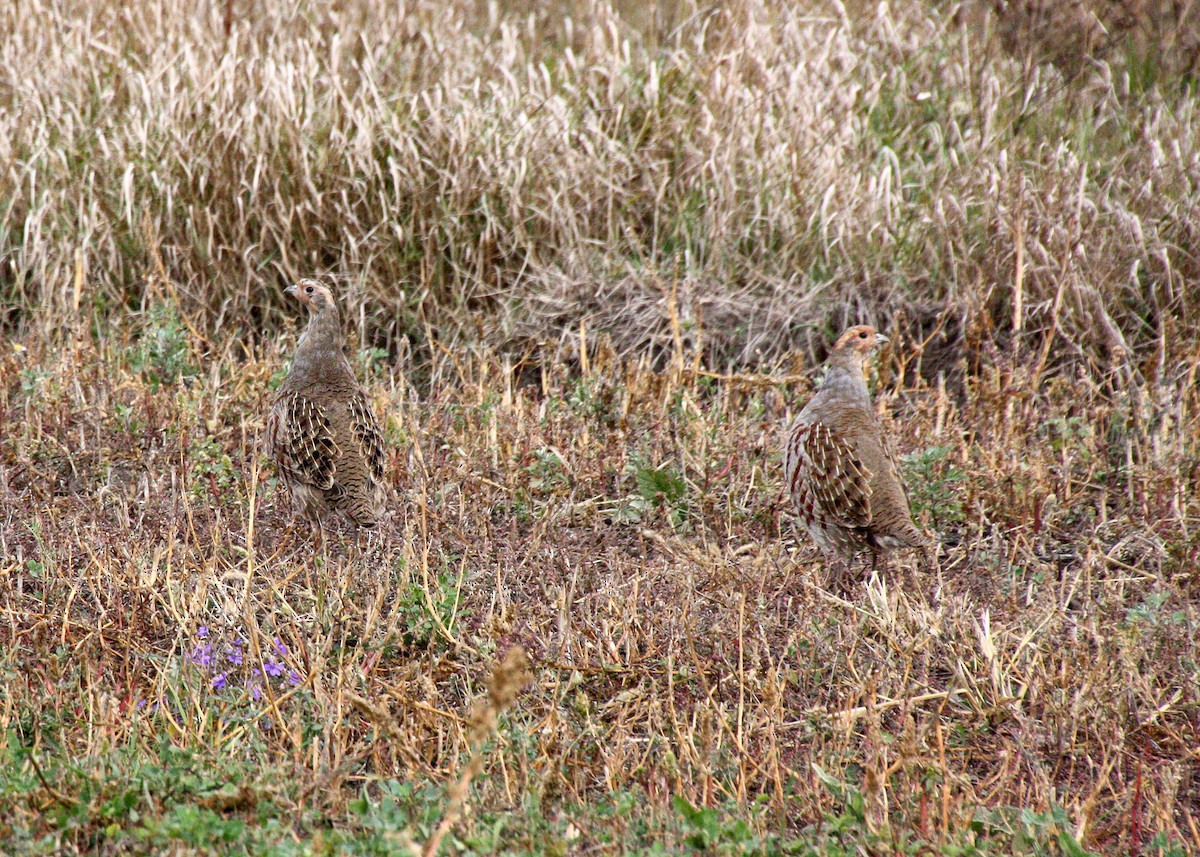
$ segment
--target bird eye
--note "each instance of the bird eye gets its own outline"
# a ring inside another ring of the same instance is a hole
[[[864,331],[860,331],[859,337],[860,339],[864,339],[868,338],[868,334]]]
[[[307,286],[305,290],[307,294],[312,294],[314,290],[312,286]]]

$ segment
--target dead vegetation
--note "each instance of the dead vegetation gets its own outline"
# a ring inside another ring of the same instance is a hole
[[[975,14],[943,15],[916,4],[794,7],[755,1],[712,7],[667,2],[645,10],[588,4],[491,11],[468,3],[232,4],[140,14],[124,4],[62,1],[3,19],[0,156],[6,200],[0,280],[7,330],[68,316],[114,318],[160,299],[146,277],[161,266],[186,314],[204,333],[271,330],[281,321],[279,286],[315,272],[335,276],[361,304],[359,336],[387,348],[406,340],[427,358],[432,338],[454,345],[481,341],[515,350],[571,336],[581,320],[608,331],[623,353],[636,354],[660,337],[670,288],[688,327],[709,327],[707,364],[727,369],[774,360],[859,320],[890,329],[935,307],[996,328],[988,338],[1037,350],[1054,324],[1056,348],[1104,365],[1116,344],[1143,361],[1161,344],[1169,319],[1194,338],[1198,191],[1195,104],[1168,61],[1137,64],[1137,53],[1079,54],[1087,73],[1068,73],[994,34],[1013,16],[1040,20],[1037,4],[968,5]],[[1122,13],[1162,30],[1170,3]],[[1183,46],[1196,28],[1182,6],[1173,36],[1156,43]]]
[[[46,753],[59,746],[88,771],[120,746],[151,754],[157,739],[291,770],[297,790],[249,780],[239,798],[341,819],[365,783],[455,781],[471,740],[462,716],[494,658],[518,644],[530,653],[536,678],[508,724],[459,832],[477,836],[493,813],[539,811],[570,823],[580,846],[640,841],[626,825],[655,823],[679,796],[697,807],[760,808],[755,825],[795,832],[843,809],[822,777],[852,784],[868,807],[863,831],[940,843],[965,842],[980,812],[1065,807],[1071,835],[1102,851],[1126,850],[1157,832],[1191,844],[1200,795],[1196,771],[1198,397],[1194,374],[1152,401],[1113,393],[1088,380],[1059,377],[1036,385],[1026,368],[981,375],[960,404],[935,387],[891,388],[885,397],[908,457],[916,510],[942,541],[941,573],[925,576],[903,563],[847,601],[827,593],[816,552],[777,527],[779,425],[803,400],[803,384],[780,388],[696,373],[683,362],[660,374],[598,349],[583,374],[548,373],[542,385],[516,386],[511,365],[488,351],[443,353],[436,386],[417,398],[398,373],[374,386],[387,408],[400,506],[390,527],[360,540],[335,532],[319,547],[281,515],[282,497],[258,470],[253,446],[281,352],[238,357],[232,343],[208,369],[158,394],[122,351],[86,345],[53,356],[30,348],[4,355],[4,552],[5,728]],[[197,659],[196,648],[235,640],[247,666]],[[634,818],[603,818],[593,814],[617,795],[637,795]],[[33,803],[8,802],[25,823],[54,793],[35,788]],[[294,682],[254,683],[253,663],[295,676]]]
[[[1110,51],[1073,77],[1051,63],[1013,59],[986,34],[919,6],[661,5],[645,15],[605,4],[509,11],[468,5],[362,3],[133,13],[120,4],[43,3],[63,27],[0,12],[1,200],[0,522],[0,838],[27,852],[297,848],[298,853],[454,846],[465,853],[643,853],[651,844],[734,853],[943,851],[1179,854],[1200,849],[1200,612],[1200,327],[1195,100],[1175,77],[1122,78]],[[836,328],[870,320],[894,337],[874,385],[904,453],[916,516],[942,543],[937,575],[900,563],[844,600],[826,591],[816,552],[781,519],[778,442]],[[297,322],[280,311],[279,284],[316,270],[343,285],[361,372],[386,419],[399,502],[392,520],[370,537],[289,527],[257,440]],[[532,684],[504,714],[524,671],[516,647],[528,653]]]

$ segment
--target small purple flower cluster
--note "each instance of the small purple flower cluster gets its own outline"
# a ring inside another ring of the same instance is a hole
[[[198,642],[186,656],[186,660],[208,676],[213,690],[221,692],[241,681],[253,700],[257,702],[262,698],[264,683],[274,679],[283,679],[293,687],[304,681],[302,675],[285,663],[289,653],[286,645],[277,637],[272,641],[271,651],[263,653],[262,667],[252,666],[247,670],[245,644],[241,638],[235,635],[223,642],[213,642],[207,626],[199,626],[196,634]]]

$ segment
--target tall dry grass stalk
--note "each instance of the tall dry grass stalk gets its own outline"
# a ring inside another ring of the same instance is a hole
[[[467,722],[468,728],[467,743],[470,755],[460,775],[448,790],[448,802],[444,816],[425,845],[423,853],[426,857],[436,855],[442,841],[464,813],[471,781],[482,772],[484,760],[483,752],[486,742],[494,736],[499,724],[499,715],[515,703],[518,696],[532,680],[529,659],[524,649],[519,645],[510,649],[496,665],[488,680],[487,697],[474,702]]]

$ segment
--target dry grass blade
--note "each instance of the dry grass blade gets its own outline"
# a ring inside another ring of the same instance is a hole
[[[532,680],[529,659],[523,647],[515,646],[497,663],[488,681],[488,696],[473,705],[468,721],[468,739],[469,759],[458,779],[449,789],[449,802],[444,816],[425,846],[423,853],[426,857],[436,855],[443,839],[461,817],[471,782],[482,770],[484,743],[496,733],[499,715],[515,703],[518,696]]]

